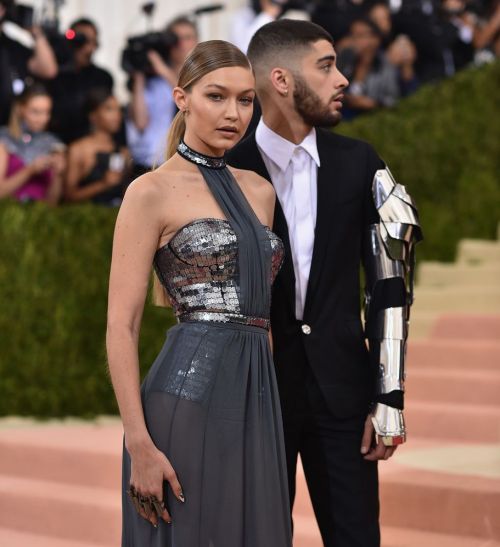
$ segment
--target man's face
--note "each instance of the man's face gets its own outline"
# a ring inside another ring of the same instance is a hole
[[[92,58],[99,45],[97,32],[91,25],[77,25],[73,30],[78,33],[85,35],[86,39],[85,44],[75,50],[74,55],[74,59],[78,67],[83,67],[88,66],[92,63]]]
[[[326,40],[321,40],[312,44],[310,50],[302,59],[300,70],[293,73],[293,96],[295,109],[307,124],[313,126],[335,126],[341,119],[341,114],[343,91],[349,82],[338,69],[336,65],[336,54],[332,44]]]
[[[178,24],[172,29],[178,40],[177,44],[172,48],[170,56],[174,65],[181,65],[191,51],[198,44],[198,36],[196,30],[192,25],[184,24]]]

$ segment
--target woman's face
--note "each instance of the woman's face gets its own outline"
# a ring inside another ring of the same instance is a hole
[[[22,120],[29,130],[33,132],[40,132],[45,130],[50,120],[52,108],[52,101],[50,97],[41,95],[43,96],[39,96],[33,97],[24,104],[20,106],[20,115]]]
[[[119,131],[122,121],[122,114],[120,106],[116,98],[111,96],[99,106],[97,110],[91,114],[90,118],[93,126],[97,129],[114,134]]]
[[[252,116],[255,93],[255,80],[252,72],[249,68],[237,67],[228,67],[215,70],[204,76],[187,93],[177,87],[175,94],[178,106],[181,111],[187,109],[185,115],[186,127],[185,140],[188,145],[198,151],[209,155],[220,156],[227,150],[232,148],[244,135]]]

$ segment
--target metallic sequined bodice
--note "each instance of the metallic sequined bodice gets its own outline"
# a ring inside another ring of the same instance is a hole
[[[241,314],[238,259],[238,240],[228,220],[205,218],[190,222],[180,229],[167,244],[157,250],[154,260],[155,271],[170,297],[176,315],[201,311],[219,312],[233,314]],[[284,250],[281,240],[267,227],[263,227],[263,235],[269,239],[272,252],[269,284],[274,281],[283,260]]]

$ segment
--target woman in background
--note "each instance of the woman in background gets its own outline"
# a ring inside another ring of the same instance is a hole
[[[116,137],[122,122],[122,114],[120,106],[117,100],[109,90],[105,88],[93,89],[89,94],[87,102],[87,110],[91,128],[91,133],[70,145],[68,159],[68,172],[64,197],[68,201],[88,201],[109,206],[116,206],[120,204],[126,187],[130,161],[130,156],[127,148],[119,144]]]
[[[8,126],[0,127],[0,198],[13,197],[20,201],[45,201],[53,205],[57,204],[61,196],[65,166],[64,144],[53,135],[45,130],[50,120],[52,108],[52,100],[43,86],[36,84],[26,88],[22,94],[15,99]]]

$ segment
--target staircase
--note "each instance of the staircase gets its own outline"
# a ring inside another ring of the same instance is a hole
[[[457,262],[453,264],[424,263],[420,265],[408,355],[407,399],[408,444],[399,448],[392,460],[380,463],[383,547],[500,547],[500,285],[500,243],[467,240],[460,243]],[[8,547],[118,547],[120,540],[120,469],[122,430],[117,418],[103,418],[91,423],[79,421],[37,423],[32,421],[9,418],[0,422],[0,545]],[[294,510],[295,534],[294,547],[322,547],[302,472],[299,467],[297,500]]]

